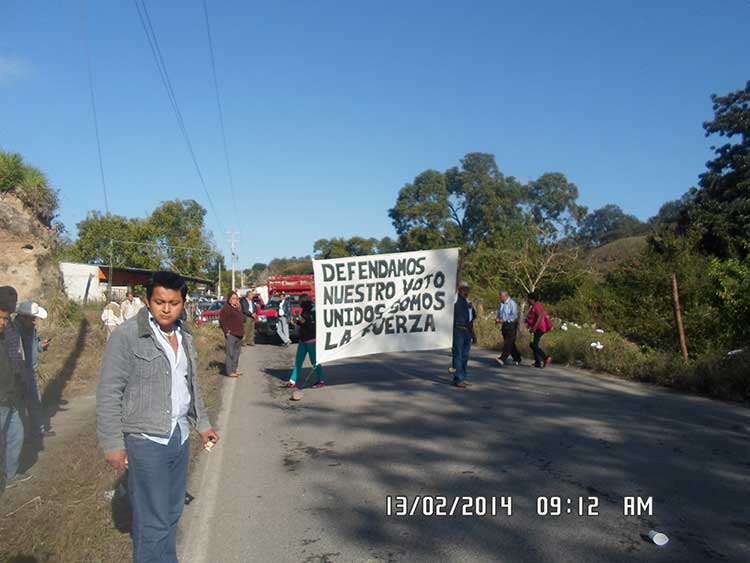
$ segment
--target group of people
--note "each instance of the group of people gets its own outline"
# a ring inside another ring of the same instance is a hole
[[[107,303],[104,308],[101,315],[101,320],[107,333],[107,338],[109,338],[116,328],[124,322],[136,316],[139,310],[145,307],[145,297],[135,298],[133,292],[129,291],[125,299],[119,304],[113,300]]]
[[[274,307],[276,311],[276,330],[284,347],[288,347],[291,343],[289,328],[291,323],[298,324],[298,346],[295,361],[295,366],[286,387],[297,387],[297,379],[306,358],[309,357],[317,377],[313,387],[318,388],[325,386],[322,367],[316,363],[315,340],[316,336],[315,315],[315,303],[308,294],[302,295],[299,302],[301,310],[298,315],[293,316],[292,303],[284,291],[278,295],[278,300],[274,300]],[[238,377],[243,374],[239,369],[239,360],[243,339],[248,346],[254,346],[255,322],[257,321],[258,295],[248,290],[245,296],[240,298],[236,292],[231,292],[219,316],[219,325],[226,338],[226,376],[231,377]]]
[[[2,286],[0,290],[0,492],[29,480],[32,476],[29,472],[19,473],[20,459],[25,440],[41,443],[44,438],[54,436],[49,419],[42,404],[38,380],[39,354],[47,350],[50,341],[39,336],[36,325],[37,319],[47,319],[47,311],[36,302],[30,301],[19,303],[16,290],[10,286]]]
[[[453,353],[452,365],[453,383],[457,388],[465,388],[471,385],[467,378],[467,368],[471,346],[477,342],[474,324],[476,312],[469,298],[470,287],[468,283],[461,281],[458,287],[458,296],[454,306]],[[506,289],[500,289],[499,294],[499,304],[495,320],[500,327],[503,343],[502,352],[495,362],[503,368],[510,357],[516,366],[522,365],[522,357],[516,343],[520,320],[520,307],[510,296]],[[541,303],[537,292],[532,292],[527,295],[529,309],[525,321],[531,337],[530,345],[534,356],[533,367],[544,369],[553,361],[540,346],[541,337],[552,329],[552,322]]]

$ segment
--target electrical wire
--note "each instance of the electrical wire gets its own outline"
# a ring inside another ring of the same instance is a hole
[[[148,10],[144,0],[134,0],[135,5],[161,79],[179,126],[181,132],[202,187],[219,228],[223,232],[223,226],[215,207],[196,157],[194,149],[186,128],[168,72]]]
[[[228,178],[231,196],[234,208],[235,221],[240,227],[240,231],[242,224],[237,216],[238,208],[232,173],[231,169],[224,123],[223,111],[220,94],[216,69],[215,58],[213,43],[206,0],[202,0],[204,14],[206,27],[209,50],[213,81],[223,147]]]
[[[110,213],[103,161],[99,126],[93,82],[93,77],[91,57],[89,41],[88,10],[89,4],[87,0],[83,0],[82,20],[85,51],[86,55],[88,80],[90,99],[92,110],[97,148],[98,160],[106,213]]]

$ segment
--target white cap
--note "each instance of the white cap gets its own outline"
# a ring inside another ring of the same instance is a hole
[[[16,310],[17,314],[31,316],[41,319],[46,319],[48,315],[47,311],[35,302],[30,301],[26,301],[19,304]]]
[[[468,282],[464,281],[460,281],[458,285],[458,287],[459,289],[464,288],[468,288],[470,287]]]

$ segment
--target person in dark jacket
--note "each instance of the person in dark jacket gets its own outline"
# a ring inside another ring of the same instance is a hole
[[[240,303],[241,309],[245,323],[245,345],[250,346],[255,346],[255,321],[256,313],[255,304],[253,300],[253,293],[249,290],[245,296],[240,299]]]
[[[320,388],[325,386],[322,366],[316,364],[316,336],[315,313],[315,305],[311,298],[307,295],[302,295],[300,303],[302,310],[296,321],[299,325],[299,339],[294,368],[286,387],[296,387],[297,378],[302,368],[305,358],[309,355],[310,361],[316,372],[317,379],[314,388]]]
[[[233,291],[230,294],[227,302],[221,310],[219,317],[219,325],[226,338],[226,375],[229,377],[237,377],[242,374],[238,369],[242,342],[245,332],[244,320],[240,305],[240,301],[237,293]]]
[[[477,315],[468,297],[470,289],[468,282],[459,282],[457,300],[454,306],[453,353],[452,371],[454,376],[452,384],[459,388],[465,388],[471,384],[466,381],[467,373],[467,366],[472,343],[476,344],[477,340],[474,331],[474,321]]]
[[[11,320],[11,314],[16,310],[17,296],[15,289],[9,286],[0,287],[0,493],[32,477],[29,473],[17,474],[24,440],[24,428],[20,413],[24,410],[24,374],[26,369],[21,338]]]

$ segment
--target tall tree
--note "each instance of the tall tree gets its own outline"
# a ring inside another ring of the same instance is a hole
[[[712,147],[716,157],[706,163],[707,171],[700,176],[700,189],[696,195],[695,203],[685,216],[683,226],[689,225],[702,231],[702,244],[705,249],[720,257],[737,257],[744,258],[750,255],[750,80],[744,88],[723,96],[712,95],[714,119],[703,124],[706,137],[716,135],[727,140],[724,144]]]
[[[627,214],[618,206],[614,204],[608,204],[588,214],[583,220],[579,234],[581,239],[595,246],[603,245],[616,239],[643,233],[646,227],[637,217]]]

